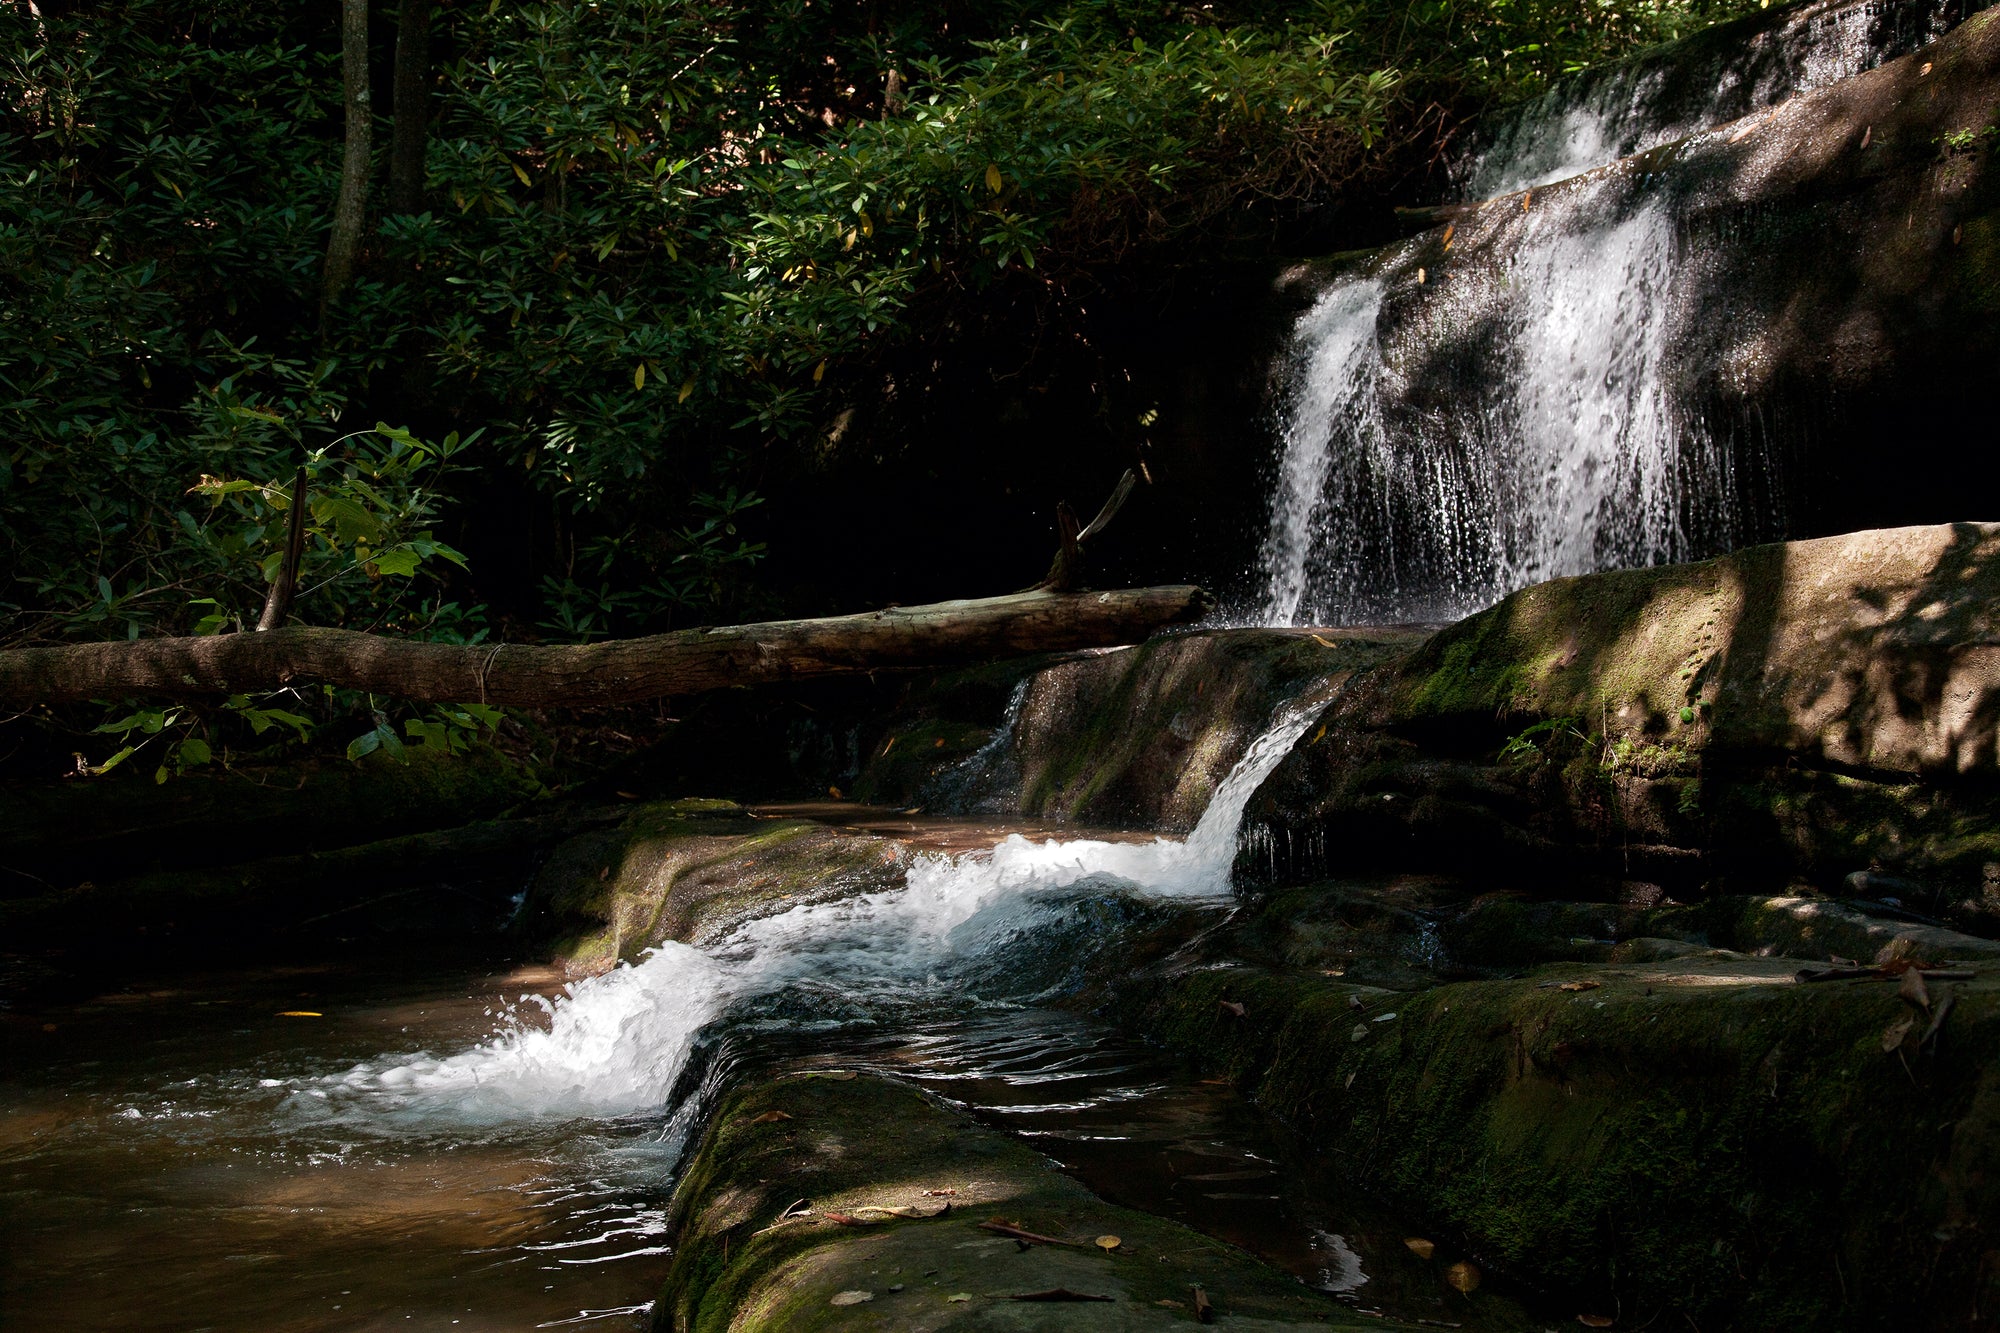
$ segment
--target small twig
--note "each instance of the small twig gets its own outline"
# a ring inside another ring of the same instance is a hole
[[[979,1228],[993,1233],[1029,1243],[1062,1246],[1084,1249],[1091,1248],[1081,1243],[1058,1239],[1027,1231],[995,1219],[977,1224]]]
[[[270,631],[282,625],[289,611],[296,587],[298,570],[304,539],[308,479],[306,465],[302,462],[298,469],[293,490],[282,564],[278,576],[270,588],[263,611],[256,626],[258,632]]]

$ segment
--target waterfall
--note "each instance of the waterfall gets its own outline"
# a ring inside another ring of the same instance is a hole
[[[800,907],[746,923],[709,948],[665,943],[639,962],[572,984],[536,1022],[515,1021],[473,1049],[440,1058],[422,1053],[371,1060],[300,1091],[297,1099],[309,1113],[347,1115],[371,1124],[413,1117],[488,1123],[526,1117],[608,1117],[653,1112],[667,1106],[701,1034],[733,1011],[783,1026],[836,1024],[901,1011],[929,1014],[948,1004],[1017,1003],[1034,998],[1045,961],[1116,944],[1101,933],[1056,947],[1047,938],[1069,920],[1078,895],[1131,895],[1146,901],[1225,899],[1242,814],[1251,796],[1319,712],[1318,704],[1286,704],[1219,785],[1196,828],[1183,842],[1031,841],[1013,834],[989,850],[953,856],[921,854],[909,859],[904,887]]]
[[[1976,0],[1823,0],[1772,10],[1704,32],[1646,54],[1573,77],[1531,103],[1494,116],[1449,172],[1464,198],[1485,199],[1560,180],[1779,103],[1796,94],[1836,83],[1934,41],[1979,5]]]
[[[1457,170],[1471,197],[1515,190],[1329,275],[1275,370],[1277,455],[1260,558],[1260,596],[1239,618],[1270,625],[1452,620],[1547,578],[1702,558],[1754,541],[1786,536],[1792,483],[1779,469],[1811,431],[1820,403],[1771,399],[1770,350],[1786,336],[1787,295],[1756,286],[1757,255],[1745,250],[1755,207],[1730,196],[1726,170],[1674,169],[1692,151],[1731,139],[1727,121],[1869,68],[1935,37],[1960,16],[1966,0],[1827,0],[1754,17],[1568,82],[1537,102],[1499,116]],[[1670,140],[1682,146],[1640,159],[1627,155]]]
[[[1607,221],[1588,208],[1553,206],[1531,216],[1506,258],[1489,271],[1422,272],[1413,247],[1367,272],[1335,279],[1299,324],[1286,366],[1277,478],[1263,551],[1265,594],[1257,619],[1266,624],[1449,619],[1480,608],[1519,587],[1554,577],[1696,557],[1736,539],[1733,456],[1678,400],[1674,376],[1675,286],[1688,253],[1663,207],[1651,202]]]

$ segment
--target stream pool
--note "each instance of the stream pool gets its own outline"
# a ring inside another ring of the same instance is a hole
[[[1520,1327],[1521,1309],[1487,1287],[1474,1304],[1445,1284],[1446,1246],[1427,1262],[1406,1244],[1412,1233],[1335,1186],[1246,1101],[1069,1007],[1082,989],[1127,967],[1137,934],[1170,921],[1198,931],[1234,910],[1228,882],[1243,804],[1315,713],[1288,705],[1240,759],[1186,839],[1131,836],[1027,839],[1017,827],[955,823],[902,837],[900,884],[862,884],[745,919],[698,948],[669,941],[635,963],[566,986],[554,971],[404,942],[291,966],[173,974],[93,992],[16,980],[0,989],[6,1060],[0,1071],[0,1324],[27,1329],[302,1330],[642,1328],[671,1259],[667,1211],[681,1154],[721,1081],[799,1058],[896,1074],[1039,1146],[1052,1161],[1113,1201],[1167,1215],[1234,1243],[1361,1307],[1454,1327]]]
[[[706,1099],[697,1093],[673,1113],[491,1119],[360,1114],[319,1093],[387,1053],[464,1047],[488,1035],[520,995],[558,995],[558,975],[475,957],[441,960],[433,949],[418,957],[349,959],[138,980],[101,993],[14,1004],[0,1013],[7,1049],[0,1092],[0,1327],[51,1331],[143,1326],[164,1331],[641,1329],[670,1260],[666,1211],[685,1135]],[[713,1078],[812,1049],[815,1059],[902,1076],[1035,1144],[1055,1162],[1113,1201],[1166,1215],[1241,1246],[1362,1307],[1478,1328],[1523,1327],[1517,1307],[1482,1292],[1476,1320],[1439,1277],[1443,1264],[1415,1260],[1396,1221],[1308,1169],[1295,1144],[1240,1096],[1074,1012],[1023,1006],[900,1024],[869,1023],[806,1040],[774,1030],[768,1018],[723,1025],[696,1062]]]

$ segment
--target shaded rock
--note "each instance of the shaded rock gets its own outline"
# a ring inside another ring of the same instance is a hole
[[[1704,1329],[1968,1327],[2000,1294],[1988,1255],[2000,1214],[2000,1079],[2000,982],[1990,967],[1956,989],[1949,1019],[1932,1045],[1883,1051],[1883,1030],[1910,1012],[1893,982],[1799,985],[1790,960],[1703,954],[1648,964],[1555,965],[1525,979],[1456,983],[1396,996],[1335,978],[1249,966],[1170,972],[1135,987],[1128,1012],[1171,1045],[1237,1082],[1328,1154],[1353,1181],[1458,1238],[1489,1268],[1570,1291],[1639,1323],[1678,1310]],[[1217,1009],[1223,998],[1245,1005],[1243,1017]]]
[[[179,959],[231,955],[280,940],[299,942],[421,934],[461,937],[500,932],[516,895],[527,886],[541,853],[596,823],[616,822],[622,813],[586,809],[552,811],[516,819],[485,821],[352,846],[197,870],[161,871],[98,883],[86,882],[60,892],[0,901],[0,938],[17,947],[63,952],[98,963],[109,957],[157,956],[166,949]]]
[[[1403,1326],[1361,1316],[1234,1249],[1169,1221],[1102,1202],[1019,1141],[986,1129],[903,1084],[872,1076],[826,1078],[823,1071],[796,1068],[725,1095],[683,1175],[672,1206],[676,1238],[674,1265],[655,1305],[655,1329],[675,1331],[843,1328],[1125,1329],[1192,1325],[1191,1287],[1201,1286],[1226,1327],[1359,1329]],[[1074,1246],[1024,1245],[976,1225],[994,1216]],[[1056,1289],[1112,1297],[1104,1302],[1022,1302],[1011,1297]],[[1114,1255],[1091,1243],[1108,1233],[1122,1242]]]
[[[528,771],[491,747],[478,746],[463,755],[448,755],[422,747],[411,750],[406,764],[377,753],[359,762],[321,758],[298,764],[199,770],[163,784],[127,767],[101,779],[52,782],[16,780],[0,784],[0,894],[40,895],[78,882],[327,851],[489,818],[538,794],[539,785]]]
[[[757,818],[731,801],[693,799],[639,805],[614,828],[582,835],[557,847],[539,872],[523,906],[519,928],[530,937],[547,943],[572,975],[600,972],[669,940],[698,944],[715,941],[746,920],[808,904],[901,884],[903,851],[890,839],[832,829],[810,820]]]
[[[2000,526],[1964,524],[1880,531],[1761,547],[1703,563],[1561,579],[1526,589],[1436,635],[1407,657],[1357,678],[1251,802],[1241,873],[1280,883],[1325,876],[1336,851],[1346,866],[1376,862],[1459,870],[1641,878],[1675,893],[1723,876],[1803,876],[1833,888],[1858,864],[1878,866],[1929,886],[1928,912],[1984,892],[1985,866],[2000,859],[2000,649]]]
[[[991,710],[1009,694],[971,691],[957,678],[945,678],[914,701],[877,748],[856,788],[865,798],[893,805],[921,800],[950,768],[989,747],[1003,718],[1010,728],[1002,755],[950,791],[965,808],[1116,826],[1185,831],[1193,826],[1223,776],[1264,728],[1281,700],[1309,686],[1330,690],[1355,670],[1407,652],[1426,631],[1387,628],[1362,630],[1215,630],[1159,637],[1133,648],[1074,655],[1014,675],[1012,688],[1021,691],[1016,707],[997,716]],[[961,720],[967,703],[985,708],[975,720]]]

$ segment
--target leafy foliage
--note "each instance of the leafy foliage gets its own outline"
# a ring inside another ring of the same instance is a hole
[[[434,31],[425,211],[384,215],[377,181],[357,279],[321,319],[317,289],[340,164],[341,99],[336,8],[209,0],[54,0],[0,11],[0,645],[235,628],[254,618],[274,570],[296,467],[310,474],[310,539],[296,613],[312,621],[473,642],[511,620],[509,632],[581,639],[738,615],[757,605],[762,479],[844,445],[822,427],[888,348],[938,336],[987,310],[1029,306],[1061,325],[1114,265],[1190,263],[1244,225],[1429,160],[1453,115],[1720,15],[1733,0],[1305,0],[1242,9],[1100,0],[881,0],[853,13],[810,0],[644,0],[440,7]],[[184,734],[171,764],[203,763],[202,720],[148,718],[116,737]],[[455,721],[383,718],[352,700],[385,750]],[[284,709],[240,700],[232,726],[289,734]],[[524,517],[522,531],[459,537],[480,508]],[[373,18],[374,57],[385,72],[396,35],[388,6]]]

